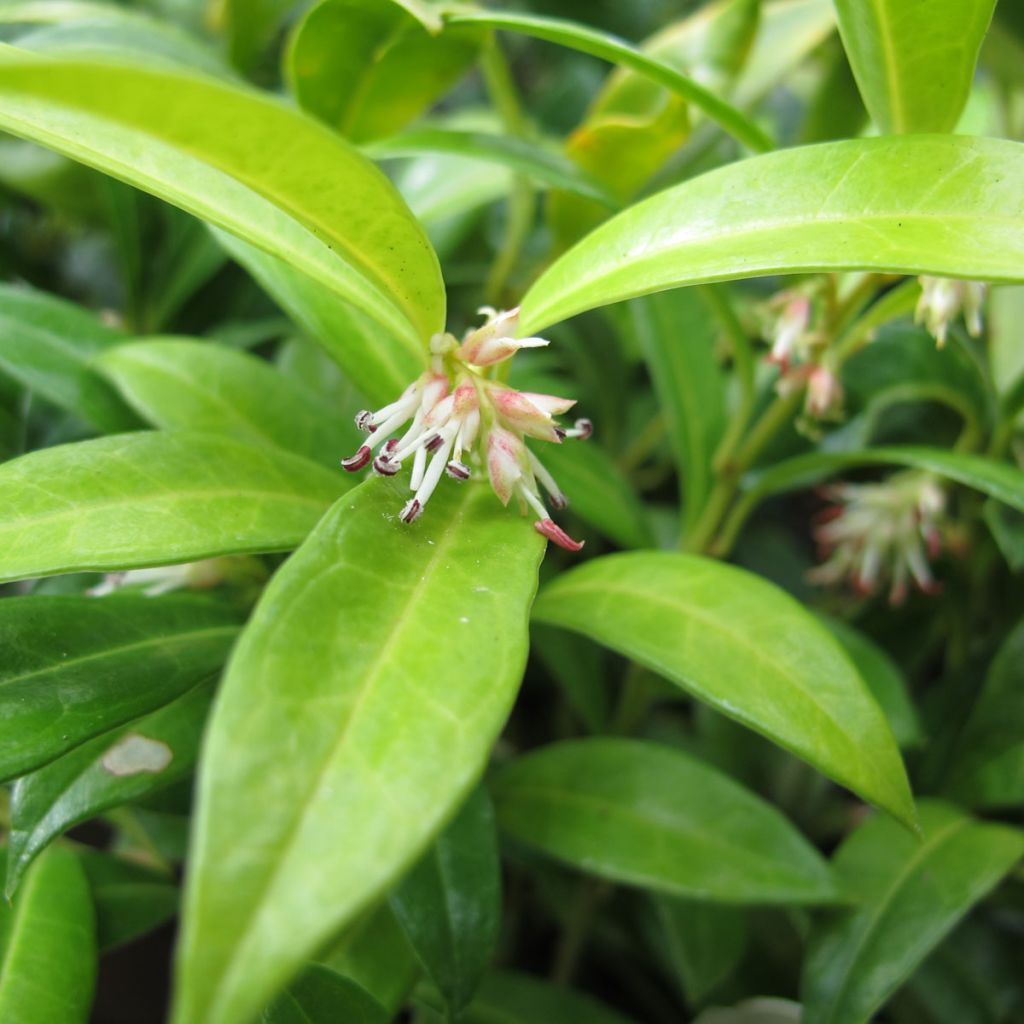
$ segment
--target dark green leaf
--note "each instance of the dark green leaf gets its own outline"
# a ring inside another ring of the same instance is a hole
[[[171,701],[222,666],[238,630],[237,616],[213,603],[189,598],[118,595],[102,598],[63,596],[30,596],[0,601],[0,647],[5,653],[0,669],[0,778],[10,779],[45,764],[86,740]]]
[[[0,466],[0,491],[5,495],[0,515],[0,581],[89,569],[104,570],[180,562],[226,553],[286,550],[298,544],[349,482],[309,461],[276,449],[254,447],[219,435],[183,432],[132,433],[36,451]]]
[[[469,1003],[494,953],[500,921],[501,905],[501,879],[494,811],[486,791],[477,790],[464,805],[455,819],[438,837],[433,846],[391,894],[391,906],[433,983],[439,988],[453,1017]]]
[[[977,823],[953,807],[934,801],[924,801],[918,806],[923,835],[920,839],[882,816],[869,819],[844,843],[835,856],[835,870],[844,887],[861,905],[855,909],[835,913],[812,937],[804,969],[804,1024],[864,1024],[974,903],[986,895],[1024,853],[1024,833],[1003,826]]]
[[[482,485],[440,487],[423,518],[410,528],[397,520],[404,498],[398,481],[376,479],[343,498],[267,588],[229,665],[205,751],[181,950],[176,1021],[242,1024],[314,950],[382,893],[424,848],[482,771],[488,751],[511,706],[526,657],[526,618],[543,544],[527,522],[504,510]]]
[[[725,713],[801,757],[832,778],[907,822],[913,822],[913,805],[899,753],[885,717],[841,647],[815,618],[788,594],[748,572],[707,559],[678,554],[639,552],[597,558],[558,577],[542,591],[533,611],[537,620],[577,631],[645,665]]]
[[[386,1024],[390,1019],[388,1012],[369,994],[353,981],[321,965],[314,965],[308,969],[281,994],[260,1018],[261,1024],[349,1024]]]
[[[68,829],[108,809],[158,791],[189,775],[194,767],[202,731],[213,693],[212,684],[202,684],[159,710],[91,740],[36,771],[17,780],[11,797],[11,824],[5,889],[8,896],[15,891],[27,866],[55,838]]]
[[[597,876],[666,892],[715,901],[747,903],[812,903],[833,901],[837,896],[826,863],[780,813],[726,776],[686,754],[648,742],[627,739],[595,738],[551,744],[512,763],[495,778],[494,793],[500,824],[518,840]]]

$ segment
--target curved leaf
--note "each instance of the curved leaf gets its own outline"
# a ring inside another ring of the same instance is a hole
[[[0,465],[0,581],[84,570],[106,570],[179,563],[219,554],[286,550],[298,544],[349,482],[305,459],[275,449],[255,447],[221,436],[181,431],[132,433],[40,450]]]
[[[668,63],[645,53],[617,37],[568,20],[508,12],[465,9],[453,7],[451,13],[446,16],[446,24],[473,24],[511,31],[551,42],[595,56],[638,72],[686,99],[721,127],[753,150],[762,152],[773,148],[774,143],[752,119]]]
[[[344,140],[304,115],[257,93],[200,76],[138,66],[67,59],[41,59],[9,47],[0,48],[0,128],[42,144],[150,192],[286,260],[415,345],[444,327],[444,293],[437,260],[425,235],[385,176]]]
[[[601,557],[559,576],[542,590],[534,609],[535,619],[580,632],[657,672],[719,710],[796,754],[836,781],[909,823],[914,819],[913,805],[903,766],[887,720],[842,649],[815,618],[790,596],[747,571],[699,557],[657,552],[638,552]]]
[[[812,935],[803,978],[804,1024],[864,1024],[977,900],[981,899],[1024,854],[1024,833],[999,825],[977,823],[950,805],[924,800],[919,807],[923,838],[918,838],[878,816],[864,823],[835,854],[835,872],[848,891],[862,904],[856,909],[838,913]]]
[[[320,0],[305,15],[293,32],[285,59],[285,74],[299,104],[358,143],[393,133],[424,112],[468,71],[478,54],[485,34],[480,28],[452,26],[429,32],[422,22],[395,0]]]
[[[387,1024],[392,1017],[372,996],[351,980],[321,965],[313,965],[288,987],[261,1016],[259,1024],[375,1024]]]
[[[16,782],[11,794],[11,817],[5,889],[8,898],[14,893],[28,865],[52,840],[71,827],[108,809],[162,789],[192,773],[201,735],[213,694],[213,686],[204,683],[151,714],[91,740]]]
[[[6,654],[0,668],[0,778],[9,779],[41,766],[88,739],[175,699],[221,666],[238,631],[238,615],[214,603],[186,597],[154,598],[125,594],[102,599],[70,596],[30,596],[0,601],[0,646]]]
[[[396,518],[403,499],[398,481],[375,479],[344,497],[268,586],[231,660],[205,746],[180,955],[175,1021],[238,1024],[247,1020],[329,936],[380,895],[417,857],[479,775],[516,692],[526,655],[526,620],[543,543],[526,521],[506,512],[483,486],[439,487],[424,517],[410,528]]]
[[[95,922],[88,884],[76,857],[67,849],[53,849],[35,865],[13,904],[0,899],[0,1020],[21,1024],[87,1024],[96,972]]]
[[[991,20],[996,0],[931,0],[926,6],[903,0],[836,0],[840,34],[864,102],[882,134],[951,131],[956,125],[969,94],[981,45]]]
[[[1024,195],[1017,185],[1024,174],[1024,143],[950,135],[854,140],[797,148],[744,160],[713,171],[637,203],[594,231],[545,271],[522,299],[522,330],[531,333],[590,308],[681,285],[760,275],[846,269],[867,269],[1011,281],[1024,280]]]
[[[681,752],[649,742],[614,738],[593,738],[551,744],[510,764],[495,778],[494,793],[500,825],[519,841],[597,876],[665,892],[724,902],[755,903],[811,903],[831,901],[837,896],[826,863],[778,811],[725,775]]]
[[[274,445],[334,466],[351,448],[358,435],[354,425],[287,376],[273,369],[265,360],[215,344],[187,339],[144,339],[120,346],[99,359],[97,365],[116,385],[136,411],[155,426],[165,429],[190,429],[228,435],[248,442]]]
[[[851,452],[814,452],[787,459],[754,476],[745,500],[758,501],[767,496],[810,486],[829,476],[846,469],[874,465],[891,465],[906,466],[928,471],[975,489],[1024,512],[1024,472],[1012,465],[983,456],[921,446],[886,446]]]

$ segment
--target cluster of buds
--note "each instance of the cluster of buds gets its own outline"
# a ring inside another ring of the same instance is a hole
[[[380,476],[395,476],[409,459],[412,464],[410,485],[413,495],[399,514],[402,523],[413,523],[422,513],[443,474],[459,482],[470,479],[473,459],[485,462],[492,488],[505,506],[516,496],[523,511],[532,510],[539,518],[533,525],[541,534],[567,550],[577,551],[582,547],[553,521],[540,494],[542,485],[554,510],[566,508],[568,501],[552,477],[525,443],[527,437],[558,444],[568,438],[588,438],[593,430],[590,421],[579,418],[571,428],[561,426],[554,418],[569,411],[576,402],[555,396],[517,391],[486,375],[486,369],[513,356],[519,349],[545,346],[549,342],[537,337],[517,338],[520,311],[499,312],[487,306],[479,311],[487,318],[482,328],[469,332],[461,344],[450,334],[435,335],[431,341],[431,366],[393,402],[376,411],[359,412],[355,424],[369,436],[352,456],[341,461],[343,468],[354,473],[372,462],[373,471]]]
[[[179,589],[206,590],[214,588],[236,573],[231,558],[218,557],[191,563],[125,571],[106,574],[101,582],[86,591],[89,596],[101,597],[126,588],[136,588],[143,596],[156,597]]]
[[[809,294],[795,290],[779,292],[766,304],[770,315],[767,334],[772,347],[767,360],[779,367],[780,375],[776,388],[779,394],[785,395],[806,387],[805,415],[815,421],[839,417],[843,401],[843,391],[838,375],[829,364],[823,350],[825,339],[821,333],[812,329],[813,303]]]
[[[934,479],[924,474],[908,471],[879,484],[838,484],[825,488],[823,494],[833,503],[821,516],[814,535],[825,561],[809,573],[810,582],[830,586],[848,579],[862,594],[871,594],[884,582],[890,582],[889,603],[895,606],[904,602],[911,581],[924,593],[935,593],[938,589],[929,565],[941,548],[941,526],[945,504],[944,492]]]
[[[927,330],[935,337],[938,347],[944,347],[947,339],[949,326],[962,311],[968,332],[974,338],[980,337],[982,330],[981,312],[987,286],[982,282],[923,276],[918,279],[922,290],[915,312],[915,322],[924,324]]]

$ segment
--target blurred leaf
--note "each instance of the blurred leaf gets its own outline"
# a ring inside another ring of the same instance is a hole
[[[590,308],[681,285],[770,274],[846,269],[866,269],[1012,281],[1024,278],[1024,196],[1015,184],[1024,173],[1024,145],[1001,140],[945,136],[854,140],[793,149],[739,161],[652,196],[611,218],[548,268],[534,283],[522,301],[522,329],[529,334]],[[936,183],[922,193],[921,179]]]
[[[967,99],[981,46],[997,0],[931,0],[926,5],[906,0],[836,0],[840,33],[867,108],[882,134],[913,132],[944,132],[954,128]]]
[[[444,325],[445,301],[437,260],[424,234],[388,180],[364,157],[337,136],[296,111],[259,94],[202,77],[139,66],[68,59],[41,59],[10,47],[0,48],[0,128],[41,143],[145,190],[227,230],[289,262],[399,335],[413,350]],[[288,159],[267,159],[288,138]]]
[[[426,350],[421,345],[411,350],[401,338],[344,301],[318,281],[288,263],[225,232],[214,229],[214,236],[233,258],[241,264],[304,332],[317,341],[372,404],[382,404],[394,400],[426,366]]]
[[[16,890],[28,865],[52,840],[76,824],[88,820],[106,810],[165,788],[190,774],[195,764],[202,730],[213,695],[213,685],[202,684],[153,713],[90,740],[16,782],[11,795],[11,817],[5,890],[8,897]]]
[[[495,951],[501,915],[501,878],[494,810],[485,789],[477,789],[465,803],[452,823],[440,834],[428,852],[391,893],[391,906],[428,974],[442,994],[453,1019],[469,1003]]]
[[[533,609],[536,620],[577,631],[648,667],[714,707],[812,764],[818,770],[909,824],[914,820],[913,804],[902,763],[886,719],[844,651],[820,623],[794,599],[766,581],[740,569],[700,557],[659,552],[639,552],[601,557],[560,575],[543,589]]]
[[[387,900],[384,900],[350,925],[326,953],[316,958],[322,963],[355,982],[369,993],[392,1014],[396,1013],[404,1002],[420,971],[420,965]]]
[[[826,50],[821,80],[807,108],[801,129],[800,138],[801,145],[859,136],[862,132],[868,117],[845,52],[839,45]]]
[[[495,777],[494,792],[500,825],[522,843],[599,877],[660,891],[714,901],[745,903],[816,903],[833,901],[837,896],[826,863],[778,811],[718,771],[681,752],[649,742],[628,739],[594,738],[550,744],[511,763]]]
[[[13,904],[0,899],[0,1020],[14,1024],[87,1024],[97,968],[94,914],[86,878],[73,852],[55,847],[37,862]]]
[[[563,690],[566,699],[589,732],[604,732],[607,728],[611,707],[610,689],[603,669],[601,648],[585,638],[535,622],[531,625],[531,656],[536,656],[554,680]]]
[[[97,939],[101,951],[106,951],[130,942],[172,919],[178,910],[178,887],[165,876],[106,852],[83,848],[78,855],[89,881],[96,913]]]
[[[731,1008],[715,1008],[706,1010],[692,1024],[799,1024],[804,1019],[799,1004],[783,999],[764,997],[745,1001]]]
[[[299,104],[357,143],[389,135],[417,117],[457,83],[477,58],[485,33],[472,27],[450,27],[432,33],[397,0],[322,0],[306,13],[291,37],[285,64],[286,77]]]
[[[686,526],[691,529],[704,508],[714,482],[712,461],[726,424],[726,379],[715,358],[714,345],[718,332],[710,310],[697,290],[689,289],[653,296],[629,304],[633,329],[640,343],[661,409],[668,422],[668,433],[677,465]]]
[[[22,287],[0,284],[0,368],[24,386],[64,409],[77,415],[99,431],[114,432],[138,428],[139,420],[95,369],[93,364],[97,356],[124,343],[126,339],[121,333],[103,325],[87,311],[52,295]]]
[[[1024,570],[1024,512],[1006,506],[991,499],[984,504],[983,517],[995,540],[1003,557],[1012,571],[1017,572]]]
[[[999,825],[977,823],[953,807],[934,801],[921,801],[919,811],[923,837],[918,838],[882,816],[870,818],[844,842],[834,857],[835,870],[846,890],[861,903],[856,909],[836,912],[813,934],[804,968],[804,1024],[861,1024],[868,1021],[923,959],[975,902],[985,896],[1024,853],[1024,833]]]
[[[708,904],[674,897],[658,896],[653,901],[667,957],[677,976],[688,1003],[692,1005],[703,1003],[709,994],[735,971],[747,947],[747,925],[744,911],[728,906]]]
[[[391,1018],[387,1011],[369,994],[354,982],[321,965],[313,965],[288,986],[285,990],[261,1016],[259,1024],[366,1024],[386,1024]]]
[[[952,760],[948,790],[953,797],[979,809],[1024,805],[1024,622],[1020,622],[1007,638],[991,663],[983,685],[968,718]]]
[[[288,12],[299,6],[302,0],[221,0],[219,7],[229,51],[232,61],[243,70],[251,70],[282,27]]]
[[[892,658],[879,646],[866,635],[846,622],[820,614],[820,619],[841,644],[887,717],[894,736],[901,748],[919,745],[923,739],[922,727],[908,690],[907,680]]]
[[[790,458],[753,475],[746,499],[753,503],[768,496],[811,486],[828,477],[847,469],[873,465],[908,466],[930,472],[975,489],[1024,512],[1024,472],[1014,466],[988,457],[922,446],[886,446],[851,452],[814,452]]]
[[[422,850],[480,775],[491,745],[511,706],[526,657],[526,619],[543,542],[525,521],[508,514],[481,485],[439,488],[422,520],[411,529],[397,520],[403,489],[395,480],[374,479],[341,500],[267,588],[232,659],[208,733],[181,946],[176,1021],[241,1024],[334,932],[380,895]],[[264,811],[250,814],[255,800]]]
[[[0,669],[0,778],[10,779],[47,763],[86,740],[171,701],[222,666],[239,628],[237,615],[213,603],[187,597],[154,598],[124,594],[100,598],[61,596],[28,596],[0,601],[0,646],[6,654]]]
[[[5,495],[0,514],[0,581],[86,570],[108,570],[184,562],[220,554],[287,550],[301,542],[329,505],[351,482],[304,459],[276,449],[256,447],[216,435],[180,431],[125,434],[37,451],[0,465],[0,491]]]
[[[992,374],[999,392],[1004,394],[1009,392],[1024,379],[1024,286],[1008,286],[994,289],[991,295],[988,312],[988,351]]]
[[[105,354],[98,362],[99,367],[118,388],[134,409],[154,426],[164,429],[189,429],[223,434],[256,444],[272,444],[334,467],[355,445],[358,435],[352,423],[261,359],[219,345],[187,339],[157,338],[136,341]]]

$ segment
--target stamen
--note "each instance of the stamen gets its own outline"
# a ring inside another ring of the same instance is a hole
[[[355,417],[355,424],[360,431],[367,434],[372,433],[375,429],[372,423],[373,413],[368,410],[361,410]]]
[[[446,472],[448,476],[459,481],[464,481],[469,479],[471,475],[471,469],[458,460],[454,459],[449,461],[446,467]]]
[[[433,453],[443,444],[444,439],[441,433],[435,433],[430,435],[424,444],[424,447],[428,453]]]
[[[424,473],[426,468],[426,452],[424,448],[420,447],[415,451],[413,470],[410,482],[410,486],[413,491],[418,490],[422,482]]]
[[[536,531],[564,549],[574,553],[579,551],[584,547],[584,542],[578,542],[573,539],[549,517],[533,523]]]
[[[562,510],[568,507],[569,503],[568,499],[560,489],[557,483],[541,461],[531,451],[527,450],[527,455],[532,469],[535,475],[549,493],[552,506],[557,510]]]
[[[590,438],[593,433],[593,425],[591,420],[584,418],[580,418],[575,421],[574,427],[570,430],[564,431],[564,436],[570,438],[577,438],[583,440]]]
[[[359,448],[355,454],[341,461],[342,468],[349,472],[355,472],[365,467],[370,460],[372,454],[372,450],[369,446],[364,444]]]
[[[393,476],[400,470],[401,466],[400,464],[391,460],[385,453],[373,460],[373,470],[375,474],[388,477]]]
[[[417,499],[413,498],[404,507],[400,514],[400,518],[403,523],[410,524],[420,517],[422,510],[422,505]]]

